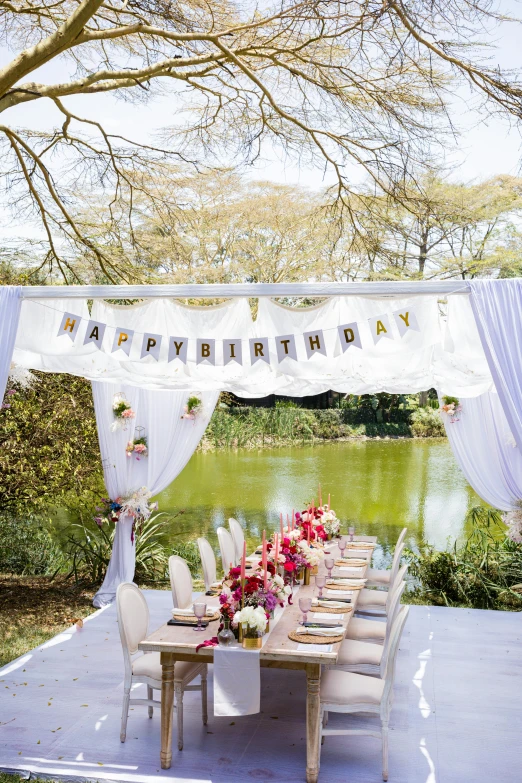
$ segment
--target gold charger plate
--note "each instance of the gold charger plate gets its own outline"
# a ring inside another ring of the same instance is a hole
[[[316,606],[312,606],[310,611],[316,613],[322,613],[343,614],[354,611],[352,606],[342,607],[330,607]]]
[[[173,614],[173,619],[180,621],[184,621],[196,624],[198,619],[194,616],[188,615],[179,615]],[[220,612],[216,612],[212,615],[206,615],[202,618],[202,621],[211,622],[218,620],[220,616]]]
[[[288,638],[293,641],[300,643],[311,644],[330,644],[340,642],[344,640],[344,634],[340,634],[336,636],[324,636],[309,634],[298,634],[294,631],[288,632]]]
[[[363,589],[366,585],[355,585],[355,586],[343,584],[339,584],[334,582],[330,583],[326,582],[326,587],[329,589],[338,590],[346,592],[350,592]]]

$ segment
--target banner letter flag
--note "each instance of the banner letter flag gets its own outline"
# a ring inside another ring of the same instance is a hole
[[[94,343],[98,349],[101,349],[106,326],[104,323],[91,320],[88,323],[84,341],[84,345],[90,343]]]
[[[252,365],[259,361],[263,361],[269,364],[270,363],[268,342],[268,337],[261,337],[257,338],[249,338],[250,354],[250,359]]]
[[[169,342],[168,363],[175,359],[179,359],[183,364],[187,363],[188,338],[184,337],[169,337]]]
[[[389,316],[386,314],[373,317],[368,320],[374,343],[375,345],[384,337],[391,339],[393,339],[393,335],[391,331],[391,326]]]
[[[59,330],[57,336],[61,336],[67,334],[73,342],[74,342],[80,323],[82,319],[81,317],[71,313],[66,312],[63,316]]]
[[[223,350],[224,366],[234,361],[241,365],[243,364],[242,349],[242,344],[241,339],[227,339],[223,341]]]
[[[281,363],[286,357],[297,361],[297,356],[295,336],[291,334],[287,335],[281,335],[275,337],[276,346],[278,362]]]
[[[314,331],[306,332],[303,334],[307,355],[307,359],[310,359],[312,355],[320,353],[319,354],[326,356],[326,350],[324,338],[322,330],[318,330]]]
[[[134,332],[133,330],[116,327],[112,350],[114,352],[119,349],[123,350],[129,357],[130,351],[132,343]]]
[[[215,366],[215,339],[201,339],[197,338],[197,358],[196,363],[199,364],[205,362],[205,361]]]
[[[421,331],[416,316],[415,312],[412,308],[408,310],[404,309],[393,312],[393,313],[401,338],[409,331]]]
[[[362,345],[358,325],[356,321],[351,323],[338,326],[338,333],[343,353],[351,347],[356,347],[362,350]]]
[[[153,356],[156,361],[159,361],[159,356],[162,338],[162,336],[157,334],[145,333],[143,339],[140,359],[149,355]]]

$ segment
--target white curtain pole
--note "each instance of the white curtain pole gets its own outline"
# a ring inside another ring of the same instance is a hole
[[[58,299],[62,298],[105,299],[194,298],[324,297],[343,296],[397,297],[432,294],[443,296],[451,294],[469,294],[469,285],[467,281],[436,281],[373,282],[356,282],[348,283],[326,282],[321,283],[235,284],[140,285],[58,286],[25,286],[22,290],[22,297],[28,299]]]

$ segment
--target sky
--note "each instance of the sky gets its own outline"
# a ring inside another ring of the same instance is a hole
[[[471,110],[463,93],[457,93],[454,98],[452,110],[454,121],[463,129],[445,163],[450,178],[462,181],[480,180],[498,174],[521,174],[522,142],[519,130],[495,116],[486,122]],[[138,140],[150,141],[156,131],[176,122],[176,96],[158,98],[144,106],[138,106],[118,100],[113,94],[77,98],[73,96],[66,100],[66,105],[73,110],[77,109],[84,116],[102,120],[107,130]],[[333,177],[325,174],[322,169],[299,165],[295,162],[281,160],[273,148],[265,146],[263,159],[248,170],[248,175],[254,178],[289,184],[298,184],[316,189],[333,183]],[[2,118],[7,124],[36,128],[49,128],[64,121],[49,100],[20,106],[5,113]],[[509,68],[521,67],[522,53],[520,27],[512,25],[495,34],[499,48],[492,50],[490,63]],[[61,81],[64,77],[63,64],[53,62],[35,73],[36,80],[47,82]],[[521,7],[511,0],[502,4],[508,11],[520,13]],[[0,67],[14,55],[0,47]]]

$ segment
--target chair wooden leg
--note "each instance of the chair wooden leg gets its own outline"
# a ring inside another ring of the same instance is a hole
[[[181,683],[175,683],[175,689],[176,707],[177,717],[178,739],[178,749],[180,752],[183,748],[183,689]]]
[[[383,781],[388,781],[388,721],[382,721],[382,762],[383,766],[382,775]]]
[[[147,685],[147,699],[152,700],[153,698],[153,690],[151,686]],[[150,720],[153,716],[153,706],[148,706],[148,716]]]
[[[207,725],[208,719],[207,689],[207,679],[208,671],[206,667],[204,671],[201,675],[201,687],[202,709],[202,717],[203,725]]]
[[[128,715],[129,708],[130,694],[130,683],[124,686],[124,692],[122,708],[121,728],[120,733],[120,740],[122,743],[125,742],[126,736],[126,731]]]

